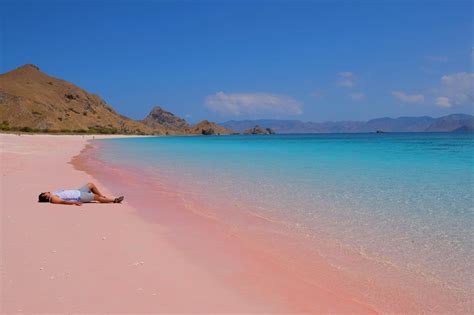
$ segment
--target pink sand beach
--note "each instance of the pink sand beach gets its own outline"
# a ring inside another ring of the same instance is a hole
[[[15,135],[1,134],[1,243],[2,247],[1,300],[0,309],[2,313],[139,313],[314,313],[363,314],[376,313],[375,309],[357,298],[353,290],[338,289],[338,274],[317,257],[311,260],[312,276],[310,281],[302,274],[261,251],[264,241],[257,239],[250,241],[237,236],[214,221],[185,209],[174,196],[164,197],[155,209],[162,212],[164,220],[147,221],[126,201],[122,204],[85,204],[81,207],[38,203],[36,198],[40,192],[79,186],[87,182],[95,182],[106,195],[128,194],[126,191],[112,191],[88,173],[78,170],[69,162],[85,148],[92,136],[34,135]],[[118,173],[114,188],[119,190],[121,177]]]

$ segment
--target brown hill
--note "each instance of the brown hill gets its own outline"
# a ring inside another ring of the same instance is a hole
[[[51,130],[63,130],[115,133],[138,134],[142,133],[153,134],[166,134],[165,128],[158,125],[152,128],[140,122],[135,121],[119,114],[97,95],[89,93],[73,84],[50,76],[41,71],[36,65],[25,65],[0,76],[0,123],[3,127],[16,128],[26,127],[34,129]]]
[[[190,125],[183,119],[169,112],[158,106],[155,106],[148,115],[142,122],[149,127],[154,129],[157,128],[165,128],[169,134],[184,134],[189,133]]]
[[[235,132],[215,123],[207,121],[208,120],[203,120],[197,124],[192,126],[190,132],[191,134],[206,135],[225,135],[232,134]]]

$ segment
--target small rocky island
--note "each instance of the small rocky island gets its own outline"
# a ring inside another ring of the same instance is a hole
[[[250,135],[266,135],[275,134],[275,132],[270,128],[263,128],[258,125],[255,126],[255,127],[248,129],[243,132],[243,134]]]

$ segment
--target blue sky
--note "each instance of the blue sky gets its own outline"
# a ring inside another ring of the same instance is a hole
[[[101,96],[121,113],[136,119],[143,118],[154,105],[159,105],[193,122],[205,118],[217,121],[253,118],[276,118],[318,121],[333,120],[363,120],[383,116],[424,115],[439,116],[458,112],[473,113],[473,6],[471,1],[414,1],[158,1],[4,1],[0,2],[0,69],[2,73],[26,63],[33,63],[49,74],[72,82]]]

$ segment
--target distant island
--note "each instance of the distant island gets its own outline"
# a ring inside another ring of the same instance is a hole
[[[142,120],[133,120],[118,113],[99,96],[91,93],[67,81],[55,78],[43,72],[36,65],[28,64],[0,75],[0,131],[11,131],[53,133],[77,133],[160,135],[226,135],[239,133],[248,134],[332,133],[401,132],[474,132],[474,116],[465,114],[454,114],[436,118],[425,116],[418,117],[380,118],[367,121],[305,122],[298,120],[272,120],[272,119],[229,121],[219,124],[205,120],[194,125],[166,110],[158,106],[153,107],[149,114]]]
[[[298,120],[273,120],[269,119],[236,121],[232,120],[220,124],[238,132],[243,132],[257,125],[263,128],[270,128],[275,132],[280,134],[303,133],[370,133],[401,132],[474,132],[474,116],[466,114],[453,114],[436,118],[426,116],[417,117],[381,118],[366,121],[305,122]]]

